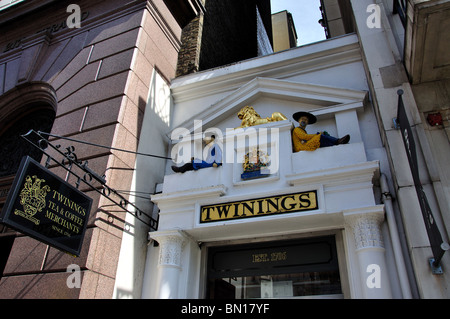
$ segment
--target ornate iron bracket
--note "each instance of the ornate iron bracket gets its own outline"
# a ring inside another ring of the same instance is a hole
[[[67,147],[63,150],[61,150],[61,145],[54,145],[43,136],[42,133],[31,130],[21,137],[29,143],[41,151],[47,156],[45,167],[48,169],[52,161],[67,171],[66,180],[67,182],[70,176],[74,176],[76,180],[75,184],[78,189],[81,182],[89,186],[89,188],[105,197],[113,203],[125,211],[131,214],[137,219],[156,231],[158,227],[158,220],[154,218],[140,209],[133,203],[120,194],[120,192],[108,186],[106,182],[105,175],[101,176],[88,167],[88,161],[80,161],[77,157],[74,146]],[[58,160],[46,151],[49,147],[63,157],[62,160]],[[33,134],[37,134],[37,144],[29,138]],[[81,173],[75,172],[73,168],[77,168]],[[96,181],[101,186],[95,186]]]

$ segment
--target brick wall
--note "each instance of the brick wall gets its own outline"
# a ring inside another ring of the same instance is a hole
[[[199,71],[199,62],[201,43],[201,37],[202,33],[204,16],[200,15],[194,19],[183,29],[181,39],[182,45],[179,52],[178,59],[176,74],[177,77]]]

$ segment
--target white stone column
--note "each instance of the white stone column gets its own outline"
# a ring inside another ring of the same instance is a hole
[[[385,251],[381,229],[381,225],[384,220],[384,211],[383,206],[377,206],[366,209],[360,210],[351,210],[344,212],[344,216],[353,233],[355,242],[357,259],[358,259],[362,286],[363,298],[370,299],[385,299],[392,298],[392,294],[389,277],[386,264],[385,255]]]
[[[179,284],[179,280],[181,269],[181,255],[187,239],[183,233],[177,230],[173,230],[169,231],[149,232],[150,238],[158,242],[160,250],[159,255],[157,281],[157,291],[156,296],[160,299],[175,299],[179,298],[178,290]]]

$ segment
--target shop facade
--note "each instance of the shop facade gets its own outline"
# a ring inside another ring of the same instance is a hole
[[[388,225],[385,205],[382,200],[380,181],[390,176],[386,154],[380,138],[363,66],[357,35],[348,36],[245,61],[238,64],[177,78],[172,82],[173,112],[173,130],[168,134],[172,141],[172,157],[176,163],[191,157],[205,159],[203,138],[212,134],[223,151],[223,162],[220,166],[179,173],[172,172],[173,161],[167,162],[164,180],[157,195],[150,196],[159,211],[159,229],[150,233],[144,277],[143,298],[297,298],[402,298],[410,286],[398,272],[405,267],[392,242],[397,235]],[[317,123],[306,128],[310,134],[326,131],[333,136],[351,135],[350,143],[295,153],[292,147],[292,130],[299,125],[291,116],[298,111],[310,112],[317,117]],[[250,106],[264,119],[280,112],[287,117],[243,128],[238,113],[246,106]],[[250,158],[254,150],[261,151],[258,155],[267,157],[260,172],[247,178],[244,157]]]
[[[275,53],[264,50],[271,38],[262,35],[269,30],[269,0],[260,0],[232,5],[234,15],[222,1],[77,1],[0,1],[0,117],[0,209],[5,203],[22,156],[28,155],[45,165],[42,153],[19,142],[18,136],[34,128],[50,136],[50,142],[61,146],[108,182],[95,186],[99,191],[118,190],[128,199],[118,205],[83,184],[79,189],[94,200],[80,257],[74,257],[0,224],[0,298],[192,298],[196,299],[249,298],[448,298],[448,249],[449,201],[448,139],[449,133],[448,108],[449,69],[446,30],[450,1],[372,0],[321,1],[327,40]],[[349,143],[307,151],[294,152],[292,134],[299,125],[293,114],[307,111],[318,120],[305,128],[310,135],[318,132],[338,138],[350,135]],[[203,49],[226,59],[231,55],[215,45],[224,25],[231,24],[230,40],[252,21],[245,12],[252,12],[259,22],[248,50],[222,41],[222,47],[239,53],[232,62],[210,55],[205,61],[218,63],[202,67],[197,58]],[[214,142],[221,151],[221,161],[217,166],[176,174],[171,166],[181,166],[193,159],[207,160],[212,150],[206,140],[214,135]],[[408,136],[398,128],[399,91],[411,130]],[[408,141],[416,141],[416,177],[408,164]],[[73,185],[78,181],[55,164],[50,170]],[[153,229],[140,219],[133,207],[158,221]],[[79,285],[68,284],[70,266],[76,266]],[[438,268],[429,263],[436,251],[442,257]],[[182,29],[191,23],[195,37]],[[423,218],[425,199],[429,206],[427,218]],[[429,237],[439,233],[439,241],[430,242]]]

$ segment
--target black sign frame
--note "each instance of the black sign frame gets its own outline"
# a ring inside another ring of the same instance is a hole
[[[29,156],[25,156],[22,160],[7,199],[0,216],[0,222],[22,233],[62,251],[78,257],[80,255],[93,200],[89,197],[38,163]]]
[[[282,274],[301,272],[322,271],[338,270],[339,269],[335,235],[327,236],[298,239],[282,240],[278,241],[246,244],[242,244],[212,247],[208,248],[208,259],[207,263],[208,269],[207,279],[212,279],[232,277],[239,277]]]
[[[404,91],[400,90],[398,92],[398,105],[397,122],[400,129],[412,175],[422,214],[426,229],[434,259],[434,265],[438,266],[446,250],[442,248],[444,242],[433,215],[426,196],[421,183],[419,174],[416,147],[412,131],[406,112],[402,97]]]

